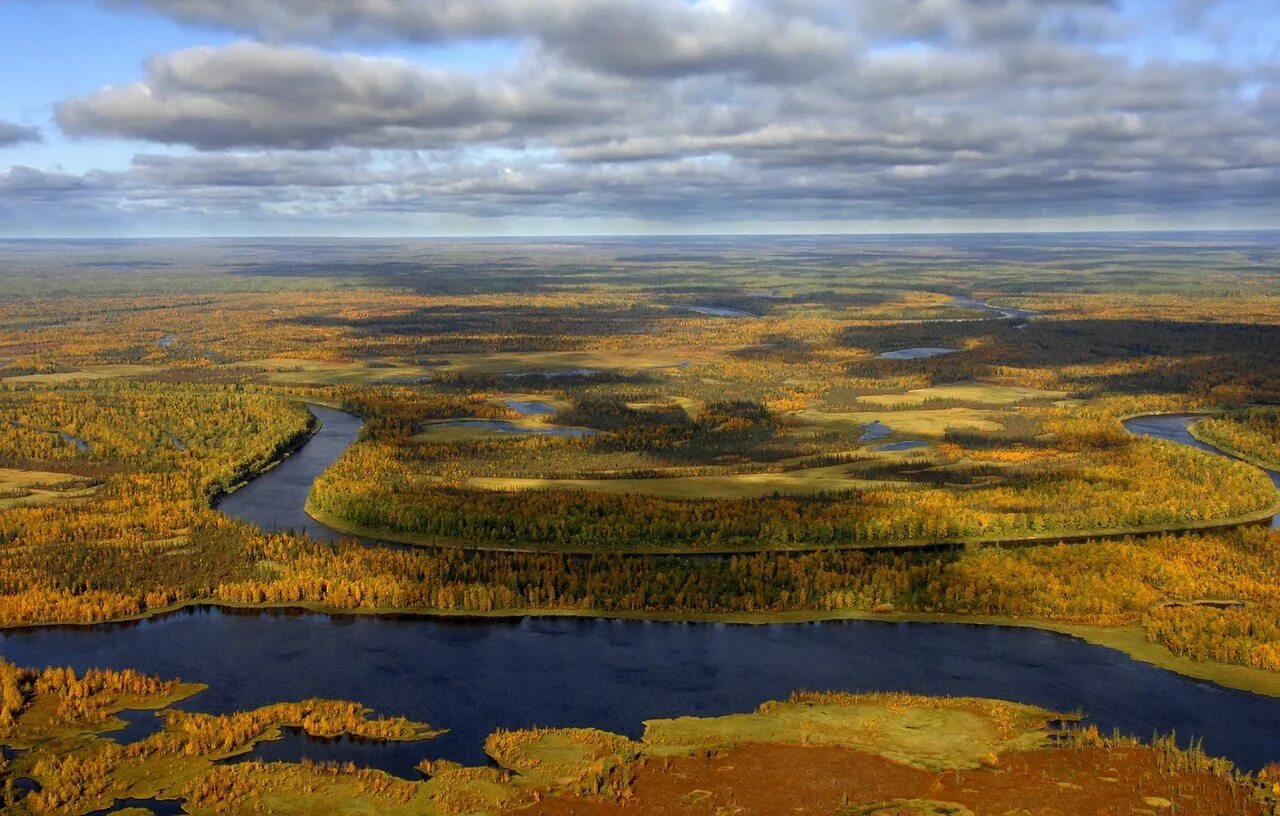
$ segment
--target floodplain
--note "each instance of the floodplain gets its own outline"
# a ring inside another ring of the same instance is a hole
[[[1270,233],[1002,237],[966,237],[306,243],[253,247],[156,242],[6,244],[0,316],[0,624],[7,628],[146,619],[190,606],[299,607],[335,613],[504,616],[539,614],[792,621],[831,616],[1010,621],[1107,640],[1139,658],[1267,695],[1280,668],[1280,542],[1276,467],[1280,462],[1280,255]],[[802,698],[738,718],[650,724],[653,740],[589,730],[588,721],[539,732],[536,720],[502,724],[489,747],[500,768],[426,763],[412,780],[379,770],[276,762],[221,763],[291,733],[419,740],[451,725],[369,716],[361,703],[275,701],[203,718],[185,710],[177,681],[82,671],[5,668],[6,807],[17,813],[83,815],[122,807],[182,807],[187,813],[318,812],[491,813],[706,813],[748,797],[767,813],[767,786],[823,814],[1007,812],[1034,802],[1067,814],[1064,790],[1083,774],[1096,780],[1071,794],[1097,812],[1274,813],[1264,760],[1239,773],[1174,736],[1151,743],[1151,732],[1102,737],[1084,727],[1061,747],[992,739],[1027,711],[1011,703],[983,703],[998,724],[979,727],[938,700],[878,701],[874,718],[848,698]],[[363,423],[284,505],[269,495],[237,515],[236,491],[269,491],[281,462],[327,440],[311,405],[339,410]],[[126,746],[108,739],[119,712],[139,702],[167,711],[164,729]],[[1134,417],[1187,415],[1184,426],[1153,435],[1132,431]]]

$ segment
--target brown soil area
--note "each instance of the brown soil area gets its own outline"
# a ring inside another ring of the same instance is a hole
[[[1158,753],[1146,748],[1045,750],[1008,754],[1000,759],[1000,768],[935,774],[847,748],[766,744],[733,748],[710,758],[686,757],[671,760],[666,768],[661,760],[648,760],[637,775],[632,798],[623,804],[571,797],[549,800],[519,812],[524,816],[685,816],[776,816],[783,814],[834,816],[925,816],[966,810],[897,803],[878,808],[857,807],[872,803],[914,799],[961,805],[977,816],[1123,816],[1176,813],[1180,816],[1262,816],[1261,806],[1250,800],[1250,791],[1207,773],[1161,773]]]

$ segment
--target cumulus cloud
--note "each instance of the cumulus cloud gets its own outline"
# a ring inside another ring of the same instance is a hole
[[[805,79],[838,62],[847,43],[841,32],[806,18],[777,14],[772,2],[744,0],[690,3],[685,0],[109,0],[111,5],[145,7],[187,20],[269,39],[332,43],[397,40],[429,43],[470,39],[507,39],[532,42],[551,53],[592,69],[623,75],[644,76],[731,72],[769,81]]]
[[[140,79],[62,102],[56,120],[68,134],[147,141],[193,149],[190,155],[142,155],[120,173],[69,178],[19,167],[0,179],[0,200],[79,198],[114,211],[371,219],[427,213],[585,218],[607,215],[658,221],[1067,217],[1158,213],[1176,216],[1211,210],[1275,213],[1280,194],[1280,69],[1270,63],[1142,58],[1125,49],[1136,21],[1111,0],[669,0],[468,0],[116,0],[114,5],[144,5],[183,19],[268,39],[153,56]],[[524,43],[510,60],[465,71],[329,49],[358,47],[372,40],[445,41],[499,36]]]
[[[88,97],[70,99],[58,105],[55,118],[68,133],[111,136],[193,146],[208,150],[232,147],[324,148],[339,144],[375,146],[422,147],[445,143],[498,139],[516,130],[533,131],[600,116],[607,105],[538,77],[477,79],[460,73],[427,68],[402,61],[245,42],[221,48],[195,48],[148,60],[146,81],[107,88]]]
[[[0,120],[0,148],[41,141],[41,135],[38,129],[19,125]]]

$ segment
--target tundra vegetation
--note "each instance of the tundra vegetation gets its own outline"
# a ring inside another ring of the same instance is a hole
[[[938,239],[883,244],[722,242],[652,249],[615,243],[332,246],[318,265],[307,254],[154,244],[7,246],[0,298],[0,626],[83,623],[149,615],[185,604],[298,605],[365,612],[722,615],[946,614],[1128,630],[1173,656],[1280,672],[1280,535],[1259,524],[1277,505],[1276,489],[1259,467],[1280,463],[1280,291],[1274,246],[1193,238],[1107,241],[1085,251],[1046,241],[990,249]],[[307,508],[335,529],[425,545],[399,550],[264,531],[216,512],[217,500],[306,440],[315,429],[306,401],[340,407],[365,418],[362,435],[314,485]],[[285,779],[416,802],[417,792],[342,769],[229,765],[186,795],[189,806]],[[1205,412],[1191,432],[1237,458],[1125,433],[1122,418],[1156,412]],[[556,750],[617,774],[622,747],[559,734]],[[432,773],[473,792],[507,784],[499,772],[448,767]],[[935,356],[882,355],[885,351],[955,349]],[[303,716],[293,711],[259,718],[286,725]],[[1004,316],[974,301],[1027,310]],[[41,783],[48,802],[72,796]],[[83,803],[126,789],[112,782]]]
[[[976,809],[992,797],[1039,803],[1044,814],[1116,812],[1081,809],[1083,800],[1103,799],[1110,806],[1149,803],[1158,795],[1185,813],[1271,815],[1280,804],[1267,769],[1254,776],[1165,738],[1148,745],[1070,727],[1071,717],[1016,703],[970,698],[934,698],[897,694],[795,694],[787,701],[765,703],[751,714],[649,721],[639,741],[587,727],[494,732],[485,744],[493,766],[469,767],[446,761],[423,760],[419,780],[351,766],[231,760],[292,726],[316,736],[348,734],[371,740],[426,741],[439,734],[429,726],[396,718],[375,718],[355,703],[314,700],[219,716],[189,713],[166,707],[201,691],[202,687],[125,672],[95,671],[79,677],[67,669],[25,670],[0,662],[0,744],[22,749],[5,767],[9,783],[1,793],[6,812],[36,816],[83,816],[124,800],[179,800],[190,814],[271,813],[305,816],[322,813],[379,813],[432,816],[526,813],[613,812],[628,804],[645,812],[707,812],[703,799],[747,802],[744,812],[767,813],[778,796],[812,805],[838,795],[837,805],[877,814],[887,799],[915,800],[928,791],[932,801]],[[165,727],[140,741],[122,744],[109,736],[123,710],[155,708]],[[722,775],[739,765],[782,786],[756,797],[748,784]],[[818,778],[790,771],[780,780],[778,760],[796,753],[820,771]],[[13,779],[33,782],[35,790],[22,796]],[[1108,776],[1094,780],[1081,772],[1106,767]]]

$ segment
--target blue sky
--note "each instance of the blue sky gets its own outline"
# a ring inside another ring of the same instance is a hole
[[[363,235],[751,231],[775,232],[1164,227],[1265,227],[1280,214],[1280,18],[1270,0],[1184,0],[1111,3],[1100,0],[622,0],[480,0],[458,6],[437,0],[45,0],[0,2],[0,67],[11,80],[0,87],[0,235],[339,234]]]

